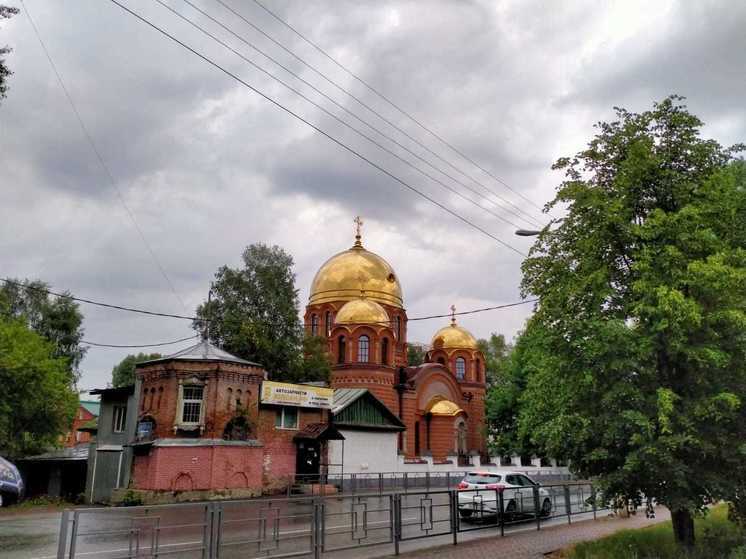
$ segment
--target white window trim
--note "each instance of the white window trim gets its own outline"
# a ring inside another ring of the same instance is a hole
[[[112,432],[117,434],[125,432],[126,428],[126,418],[127,406],[119,404],[113,406],[113,417]],[[119,425],[119,429],[117,428]]]
[[[299,430],[300,418],[300,408],[292,406],[282,406],[277,409],[276,414],[280,417],[279,427],[275,422],[275,429],[293,431]],[[291,408],[296,410],[296,421],[294,427],[285,427],[284,422],[285,410]]]
[[[176,415],[174,429],[175,430],[181,427],[189,428],[200,427],[201,430],[204,429],[205,404],[205,398],[207,390],[207,382],[194,377],[192,378],[179,380]],[[184,400],[184,386],[201,386],[203,390],[200,409],[200,416],[197,422],[183,422]]]

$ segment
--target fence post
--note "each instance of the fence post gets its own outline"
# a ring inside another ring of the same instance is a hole
[[[449,489],[451,488],[450,475],[450,471],[449,471],[447,472],[446,473],[446,488]]]
[[[503,490],[497,490],[498,511],[500,527],[500,532],[502,538],[504,535],[504,499]]]
[[[60,530],[59,535],[57,557],[59,559],[64,559],[67,546],[67,534],[69,521],[69,517],[70,511],[67,509],[65,509],[62,514],[60,525]]]
[[[451,523],[453,538],[453,545],[457,545],[458,543],[459,514],[458,509],[458,493],[453,490],[449,490],[449,494],[451,515]]]
[[[597,517],[597,505],[596,500],[597,496],[595,488],[595,486],[591,485],[591,496],[593,511],[593,517],[595,521]]]
[[[313,540],[313,549],[314,559],[320,559],[322,552],[322,524],[321,520],[322,514],[321,505],[319,499],[314,499],[313,504],[313,511],[312,520],[313,524],[312,531],[314,535]]]
[[[564,485],[565,504],[566,508],[568,523],[569,525],[571,522],[571,513],[572,515],[571,509],[572,505],[571,502],[570,489],[568,485]]]
[[[426,490],[429,491],[430,489],[430,471],[426,472]]]
[[[408,490],[408,472],[404,472],[403,479],[403,487],[405,492],[409,491]]]
[[[75,555],[78,526],[78,511],[73,511],[70,546],[69,557],[74,559]]]
[[[540,503],[539,486],[533,486],[533,491],[534,507],[537,527],[537,531],[541,529],[541,520],[540,513],[541,515]]]
[[[400,551],[399,546],[400,546],[401,532],[401,496],[398,492],[393,494],[393,504],[394,526],[394,539],[395,555],[399,555]]]

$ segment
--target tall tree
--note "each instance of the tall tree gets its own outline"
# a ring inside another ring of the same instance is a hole
[[[0,317],[0,384],[3,388],[0,392],[0,452],[13,458],[40,452],[58,443],[60,435],[68,429],[78,405],[78,397],[69,383],[69,369],[66,360],[56,356],[57,348],[32,330],[21,320]]]
[[[499,382],[506,374],[512,348],[511,344],[507,343],[503,335],[501,334],[492,333],[489,340],[482,339],[478,340],[478,345],[485,358],[485,362],[486,380],[488,388],[492,385]]]
[[[329,382],[331,375],[331,362],[328,353],[328,346],[326,338],[319,336],[305,336],[302,345],[302,350],[297,363],[290,373],[288,380],[292,380],[296,382]]]
[[[295,377],[298,358],[302,349],[302,329],[299,317],[299,301],[295,281],[292,257],[279,247],[253,243],[243,252],[243,268],[221,267],[216,274],[212,289],[212,299],[197,308],[197,317],[209,324],[209,339],[226,350],[242,358],[262,364],[274,379],[289,379]],[[195,329],[201,330],[203,322],[195,323]]]
[[[68,297],[54,297],[47,294],[48,285],[41,281],[13,280],[0,286],[0,317],[21,319],[33,330],[52,343],[54,348],[54,356],[66,359],[71,384],[77,382],[80,364],[87,350],[80,345],[83,338],[83,317],[76,302]]]
[[[122,359],[118,364],[113,367],[112,372],[112,385],[114,388],[131,385],[135,383],[135,377],[134,373],[136,364],[154,359],[160,358],[162,354],[156,353],[149,354],[139,353],[135,355],[131,354]]]
[[[407,362],[409,366],[417,366],[423,364],[425,360],[425,356],[426,352],[421,345],[409,343],[407,346]]]
[[[6,63],[5,57],[11,50],[9,46],[0,47],[0,100],[6,96],[7,88],[7,79],[13,73],[8,67]],[[7,19],[18,13],[18,8],[0,5],[0,20]]]
[[[746,166],[732,159],[744,146],[723,149],[717,142],[700,138],[701,121],[686,110],[677,97],[669,97],[641,115],[617,108],[617,121],[598,124],[598,132],[585,150],[554,165],[567,174],[552,205],[566,205],[568,214],[558,227],[544,229],[523,265],[523,291],[541,298],[525,335],[532,337],[531,369],[518,423],[522,433],[558,458],[567,458],[580,475],[597,477],[608,495],[653,498],[671,509],[676,540],[687,546],[694,545],[693,515],[714,499],[729,498],[736,489],[732,472],[742,470],[746,454],[746,374]]]

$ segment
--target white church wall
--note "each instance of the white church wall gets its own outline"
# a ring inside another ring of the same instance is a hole
[[[342,446],[344,442],[344,473],[363,473],[394,472],[398,471],[397,432],[385,431],[373,431],[347,430],[339,428],[340,433],[345,437],[345,441],[329,441],[330,464],[342,464]],[[340,468],[335,466],[330,469],[331,472],[339,472]]]

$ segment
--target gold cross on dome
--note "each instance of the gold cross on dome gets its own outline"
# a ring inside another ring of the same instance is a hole
[[[361,243],[361,231],[363,223],[364,223],[360,216],[356,216],[354,220],[352,221],[355,223],[356,229],[356,246],[359,246]]]
[[[456,323],[456,309],[455,305],[451,305],[450,310],[451,308],[451,319],[452,325],[455,325]]]

